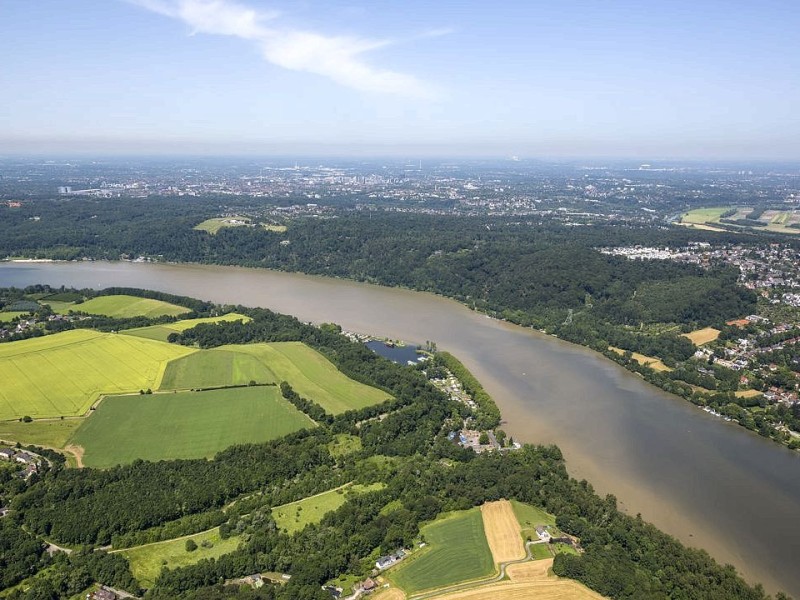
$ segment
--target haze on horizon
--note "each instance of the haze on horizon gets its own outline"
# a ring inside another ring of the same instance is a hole
[[[648,2],[573,0],[558,3],[517,0],[498,3],[467,1],[373,3],[269,0],[42,0],[35,2],[14,0],[0,4],[0,155],[39,153],[344,154],[556,157],[569,156],[800,160],[800,123],[795,106],[800,85],[800,10],[792,0]]]

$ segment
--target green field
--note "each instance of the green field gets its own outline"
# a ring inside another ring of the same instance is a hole
[[[85,413],[102,393],[125,393],[158,386],[164,366],[169,360],[193,353],[197,350],[134,337],[83,330],[73,330],[66,332],[0,345],[0,420],[19,418],[26,415],[36,418],[80,415]]]
[[[192,319],[187,319],[165,324],[131,329],[120,332],[126,335],[131,335],[166,342],[170,334],[175,333],[180,333],[201,324],[210,324],[224,322],[238,321],[249,322],[251,318],[235,313],[231,313],[217,317],[213,317]]]
[[[0,323],[9,323],[15,318],[30,315],[30,312],[22,311],[0,311]]]
[[[329,361],[319,353],[301,342],[278,342],[278,343],[231,346],[223,346],[222,349],[245,353],[258,358],[275,374],[277,381],[288,381],[296,392],[302,396],[319,404],[328,412],[335,415],[353,409],[358,409],[378,404],[390,398],[390,394],[355,381],[345,376]]]
[[[27,423],[16,421],[0,421],[0,440],[58,448],[63,448],[74,433],[82,424],[83,420],[74,418],[62,420],[44,420]]]
[[[138,458],[153,461],[169,459],[211,457],[221,450],[238,443],[259,443],[280,437],[303,428],[314,426],[314,422],[281,397],[277,386],[257,386],[200,392],[184,392],[168,394],[116,396],[106,398],[76,432],[72,441],[85,449],[83,461],[86,466],[103,468],[131,462]]]
[[[425,538],[427,546],[386,573],[388,578],[410,595],[421,591],[444,587],[462,582],[491,576],[495,571],[491,552],[485,537],[482,515],[478,507],[465,511],[461,511],[436,520],[422,528],[421,535]]]
[[[187,389],[246,384],[252,380],[261,383],[287,381],[302,396],[319,404],[327,411],[334,414],[377,404],[389,398],[385,392],[357,382],[348,378],[318,352],[300,342],[281,342],[269,344],[231,345],[196,353],[170,363],[166,368],[161,389]]]
[[[173,361],[167,365],[161,385],[162,390],[206,388],[248,384],[251,380],[257,383],[278,383],[276,377],[267,365],[254,356],[248,354],[221,349],[209,349]]]
[[[522,537],[527,540],[529,538],[535,541],[538,537],[535,529],[537,525],[549,526],[552,534],[555,527],[556,520],[554,516],[536,507],[513,500],[511,500],[512,507],[516,517],[520,525]]]
[[[188,308],[179,306],[158,300],[124,295],[97,296],[81,304],[73,305],[73,310],[89,314],[102,315],[117,318],[126,318],[138,316],[152,317],[167,316],[177,316],[191,312]]]
[[[351,495],[380,490],[386,486],[382,482],[369,485],[350,484],[291,503],[276,507],[272,509],[272,515],[279,529],[285,533],[292,534],[301,530],[308,525],[320,522],[326,514],[337,509],[343,505]]]
[[[136,547],[119,552],[129,560],[132,573],[142,586],[151,588],[163,566],[172,569],[196,563],[203,559],[216,558],[233,551],[238,547],[240,540],[234,536],[222,541],[219,535],[219,527],[210,531],[172,540]],[[185,546],[187,538],[194,540],[198,547],[192,552],[187,551]],[[204,543],[212,545],[204,548]]]
[[[681,221],[684,223],[703,224],[709,222],[717,222],[722,215],[732,207],[725,206],[723,207],[701,208],[690,211],[681,217]]]
[[[243,217],[221,217],[219,218],[212,218],[200,223],[193,228],[195,230],[207,232],[211,234],[216,234],[221,229],[225,227],[233,227],[242,226],[250,223],[250,219]],[[234,220],[239,221],[243,221],[246,223],[234,223]]]
[[[758,221],[764,224],[764,227],[755,226],[746,222],[726,224],[749,230],[762,230],[796,235],[800,233],[800,229],[788,226],[790,225],[800,223],[800,211],[787,209],[783,210],[770,210],[764,211]],[[712,207],[692,210],[682,216],[680,222],[686,225],[713,225],[718,224],[723,213],[734,207]],[[753,206],[745,207],[736,207],[736,213],[729,218],[734,221],[747,218],[755,208]]]

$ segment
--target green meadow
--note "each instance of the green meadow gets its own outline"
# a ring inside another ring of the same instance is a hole
[[[61,333],[0,345],[0,416],[0,420],[16,419],[26,415],[36,418],[82,415],[104,393],[123,393],[158,387],[164,366],[170,360],[195,352],[197,350],[135,337],[84,330],[72,330]]]
[[[118,318],[125,318],[139,316],[151,317],[168,316],[177,316],[191,312],[186,308],[158,300],[124,295],[110,295],[108,296],[99,296],[77,305],[72,306],[73,310],[90,314],[101,315]]]
[[[107,397],[77,431],[71,441],[85,448],[83,461],[86,466],[103,468],[132,462],[136,459],[150,460],[210,457],[233,444],[265,442],[314,425],[313,421],[281,397],[277,386],[255,386],[201,392],[166,393]]]
[[[163,567],[173,569],[197,563],[201,560],[215,558],[236,550],[240,541],[238,537],[233,536],[224,540],[220,538],[218,527],[212,530],[172,540],[144,545],[119,552],[129,560],[132,573],[142,586],[151,588]],[[186,551],[186,543],[187,539],[192,539],[198,547],[192,551]]]
[[[18,442],[56,448],[63,448],[77,429],[83,424],[83,419],[71,418],[70,419],[38,420],[28,423],[17,421],[0,421],[0,440],[12,442]]]
[[[250,219],[243,217],[220,217],[208,219],[200,223],[193,228],[194,230],[203,231],[213,235],[217,233],[221,229],[225,227],[233,227],[242,226],[245,224],[249,224]],[[232,220],[243,221],[246,223],[233,223]]]
[[[715,222],[719,220],[722,215],[732,207],[726,206],[721,207],[701,208],[690,211],[682,216],[681,221],[685,223],[703,224],[709,222]]]
[[[252,381],[259,383],[277,383],[277,378],[268,365],[255,356],[245,353],[221,349],[211,349],[198,352],[176,360],[167,365],[161,385],[162,390],[203,388],[239,385],[245,385]]]
[[[273,508],[272,515],[277,524],[278,529],[290,535],[303,529],[308,525],[320,522],[326,514],[337,509],[343,505],[351,495],[365,493],[382,489],[386,485],[382,483],[376,483],[371,485],[349,484],[298,501]]]
[[[409,595],[423,591],[444,587],[462,582],[491,576],[495,571],[492,555],[485,536],[482,516],[479,508],[456,512],[440,518],[425,526],[420,531],[426,542],[426,546],[387,572],[387,577]]]
[[[0,311],[0,323],[9,323],[15,318],[29,315],[32,313],[24,311]]]
[[[173,333],[180,333],[201,324],[211,324],[225,322],[240,321],[247,322],[251,320],[249,317],[235,313],[231,313],[216,317],[212,317],[180,320],[173,323],[131,329],[120,332],[126,335],[130,335],[167,342],[169,336]]]
[[[278,343],[231,346],[223,346],[221,349],[244,353],[256,357],[269,367],[279,381],[286,380],[302,396],[319,404],[328,412],[335,415],[353,409],[358,409],[377,404],[389,399],[390,395],[383,391],[354,381],[343,374],[321,354],[301,342],[278,342]]]
[[[519,523],[521,532],[523,539],[537,540],[536,526],[549,526],[551,533],[554,531],[556,518],[543,510],[528,504],[525,504],[515,500],[511,500],[512,508]]]

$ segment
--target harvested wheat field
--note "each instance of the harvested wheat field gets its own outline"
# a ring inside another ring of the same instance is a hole
[[[393,588],[383,589],[381,590],[371,596],[372,600],[405,600],[406,596],[399,588],[391,587]]]
[[[603,596],[572,580],[559,578],[547,573],[552,564],[552,558],[538,561],[510,565],[506,571],[511,580],[436,597],[436,600],[603,600]]]
[[[553,558],[548,558],[529,562],[514,564],[507,567],[506,572],[511,581],[516,583],[527,582],[556,581],[557,577],[548,575],[549,570],[552,568]]]
[[[486,538],[492,553],[493,560],[496,564],[524,558],[526,554],[523,543],[519,524],[510,502],[506,500],[485,503],[481,508]]]
[[[720,330],[710,327],[706,327],[683,335],[689,339],[697,346],[708,343],[717,339],[720,333]]]

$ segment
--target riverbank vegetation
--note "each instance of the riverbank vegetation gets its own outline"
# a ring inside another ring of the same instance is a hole
[[[279,236],[261,227],[224,227],[213,235],[192,229],[196,224],[217,216],[220,206],[211,199],[192,199],[178,205],[153,199],[130,199],[120,207],[89,198],[65,201],[34,200],[13,211],[0,246],[0,255],[71,259],[82,258],[105,259],[136,258],[263,267],[331,276],[438,293],[455,299],[476,310],[595,349],[662,388],[688,398],[694,396],[697,404],[721,406],[695,384],[698,368],[675,369],[692,358],[697,346],[684,333],[704,328],[722,329],[727,321],[757,312],[756,294],[737,284],[737,269],[717,263],[701,266],[664,260],[635,260],[600,252],[601,248],[627,246],[682,247],[691,242],[763,244],[763,240],[735,232],[717,232],[615,223],[573,227],[545,219],[477,216],[473,217],[337,210],[327,218],[290,218]],[[739,400],[733,400],[745,413],[728,410],[729,418],[787,445],[794,439],[782,429],[786,420],[770,409],[762,416]],[[226,214],[248,214],[258,210],[243,199],[226,201],[243,203],[241,212],[227,205]],[[38,221],[29,221],[32,214],[48,216]],[[618,357],[610,347],[623,350]]]
[[[205,348],[255,343],[302,342],[326,358],[350,379],[383,391],[388,399],[379,404],[343,411],[313,426],[264,443],[234,445],[207,459],[141,461],[105,469],[65,469],[59,461],[26,480],[0,472],[0,499],[11,511],[1,522],[5,588],[29,579],[6,597],[17,600],[72,596],[94,580],[145,595],[149,600],[254,597],[281,599],[327,599],[321,586],[330,580],[367,577],[377,557],[418,543],[439,517],[453,511],[471,511],[488,501],[512,499],[555,516],[559,530],[580,538],[584,553],[557,561],[554,567],[612,598],[727,597],[760,600],[766,597],[761,589],[748,586],[731,568],[718,566],[704,551],[689,549],[640,519],[620,513],[613,496],[598,497],[588,483],[569,478],[560,450],[552,446],[525,446],[518,450],[477,455],[454,444],[446,435],[461,418],[462,407],[432,386],[421,369],[397,365],[339,334],[335,327],[314,327],[268,310],[228,307],[251,320],[201,324],[174,337],[173,344]],[[360,493],[342,495],[343,503],[307,518],[290,511],[286,514],[304,525],[289,535],[276,521],[273,510],[352,483]],[[128,547],[127,555],[147,554],[135,545],[172,539],[170,557],[144,575],[120,554],[97,550],[110,544]],[[271,585],[245,592],[221,582],[263,572],[291,574],[285,585]],[[43,551],[43,539],[68,547],[91,549],[51,558]],[[225,550],[216,556],[202,555],[203,531],[214,529],[211,552]],[[179,536],[197,536],[194,550]],[[346,439],[348,452],[336,450]],[[466,540],[464,530],[454,536]]]

